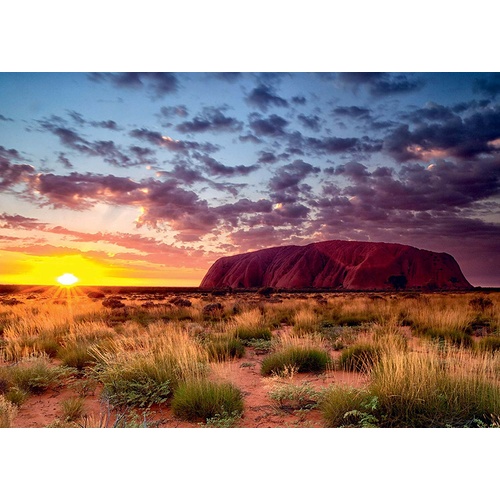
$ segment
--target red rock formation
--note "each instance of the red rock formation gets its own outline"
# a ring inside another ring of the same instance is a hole
[[[472,288],[463,275],[458,264],[451,255],[418,249],[407,245],[336,240],[315,243],[304,246],[290,246],[276,247],[218,259],[210,268],[201,283],[200,288],[206,289],[227,287],[236,288],[255,288],[267,286],[284,289],[313,288],[327,288],[357,290],[379,290],[401,288],[409,288],[455,290]]]

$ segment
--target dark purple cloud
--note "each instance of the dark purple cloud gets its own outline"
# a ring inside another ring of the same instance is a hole
[[[176,130],[186,133],[215,132],[236,132],[242,130],[243,123],[235,118],[226,116],[221,109],[210,107],[206,107],[202,112],[191,120],[183,122],[176,126]]]
[[[301,124],[307,128],[317,132],[320,130],[322,121],[320,117],[317,115],[309,115],[299,114],[297,117]]]
[[[105,140],[90,141],[86,139],[81,135],[72,129],[58,125],[64,120],[57,117],[52,117],[48,120],[43,120],[39,122],[41,129],[49,132],[58,137],[62,145],[70,149],[86,155],[103,158],[101,159],[107,163],[116,167],[123,167],[128,168],[134,164],[130,157],[123,153],[117,145],[112,140],[104,141]]]
[[[18,151],[14,149],[7,149],[1,146],[0,147],[0,191],[8,190],[21,183],[25,182],[35,171],[34,167],[30,165],[17,162],[22,160]]]
[[[151,94],[153,98],[159,98],[177,91],[179,84],[177,76],[171,73],[151,72],[127,72],[123,73],[93,73],[89,75],[91,80],[100,83],[105,81],[112,83],[115,87],[135,89],[145,89]]]
[[[371,110],[365,107],[353,106],[336,106],[332,111],[333,115],[343,117],[355,119],[361,119],[365,120],[371,118]]]
[[[284,107],[288,107],[288,102],[284,99],[277,95],[272,87],[264,84],[262,84],[252,90],[245,100],[250,105],[265,111],[271,106]]]
[[[277,115],[273,114],[266,118],[261,118],[260,115],[252,115],[250,118],[250,126],[251,128],[257,136],[266,136],[277,137],[286,135],[285,129],[289,123],[288,121]]]
[[[146,141],[159,147],[164,148],[170,151],[187,155],[193,152],[213,153],[219,150],[219,147],[209,143],[200,143],[192,141],[188,141],[172,139],[171,137],[162,135],[161,133],[144,128],[130,130],[129,136]]]
[[[295,160],[294,162],[278,168],[273,176],[269,181],[268,186],[273,200],[278,203],[294,203],[304,194],[308,192],[309,186],[301,183],[310,175],[319,173],[321,169],[301,160]]]
[[[413,128],[406,124],[402,124],[387,136],[384,141],[384,150],[398,161],[402,162],[413,159],[428,159],[449,156],[461,159],[468,159],[477,157],[484,154],[497,154],[500,149],[500,106],[496,105],[469,114],[464,117],[459,115],[446,113],[440,108],[441,120],[422,121],[422,117],[428,114],[428,110],[420,110],[411,116],[420,116],[420,123]]]
[[[41,205],[49,204],[57,208],[65,207],[75,210],[86,210],[100,201],[113,204],[131,204],[139,199],[138,190],[141,185],[129,179],[112,175],[102,175],[87,173],[83,174],[72,171],[69,175],[58,175],[50,173],[42,173],[30,178],[29,183],[30,192],[25,193],[34,200],[38,200]]]
[[[379,73],[375,72],[367,73],[360,72],[356,73],[346,73],[337,73],[337,78],[339,82],[345,85],[350,86],[355,90],[362,86],[364,86],[372,96],[379,97],[412,92],[421,89],[425,83],[423,79],[413,76],[405,74],[399,74]]]
[[[260,167],[257,165],[252,165],[248,166],[240,165],[232,167],[224,165],[220,162],[211,157],[204,155],[198,155],[197,158],[202,164],[204,169],[209,175],[216,176],[236,176],[234,175],[246,176],[253,172],[257,171]]]
[[[175,106],[164,106],[160,108],[160,117],[169,119],[173,118],[178,117],[184,118],[188,116],[188,111],[186,105],[177,105]]]

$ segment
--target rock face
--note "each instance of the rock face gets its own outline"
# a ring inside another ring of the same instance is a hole
[[[334,240],[315,243],[304,246],[289,246],[277,247],[221,258],[212,265],[200,284],[200,288],[207,289],[227,287],[234,288],[250,288],[271,287],[283,289],[316,288],[328,288],[354,290],[429,289],[457,290],[473,288],[463,275],[458,264],[451,255],[423,250],[408,245]]]

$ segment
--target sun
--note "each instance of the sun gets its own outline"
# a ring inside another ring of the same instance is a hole
[[[76,276],[70,273],[66,273],[56,278],[57,282],[61,285],[66,286],[71,286],[78,282],[79,280]]]

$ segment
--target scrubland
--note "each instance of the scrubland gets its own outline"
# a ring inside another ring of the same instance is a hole
[[[182,293],[141,290],[99,293],[94,290],[44,288],[0,295],[0,427],[419,427],[500,427],[500,296],[499,292],[427,293],[290,293],[269,290],[240,293],[222,291]]]

